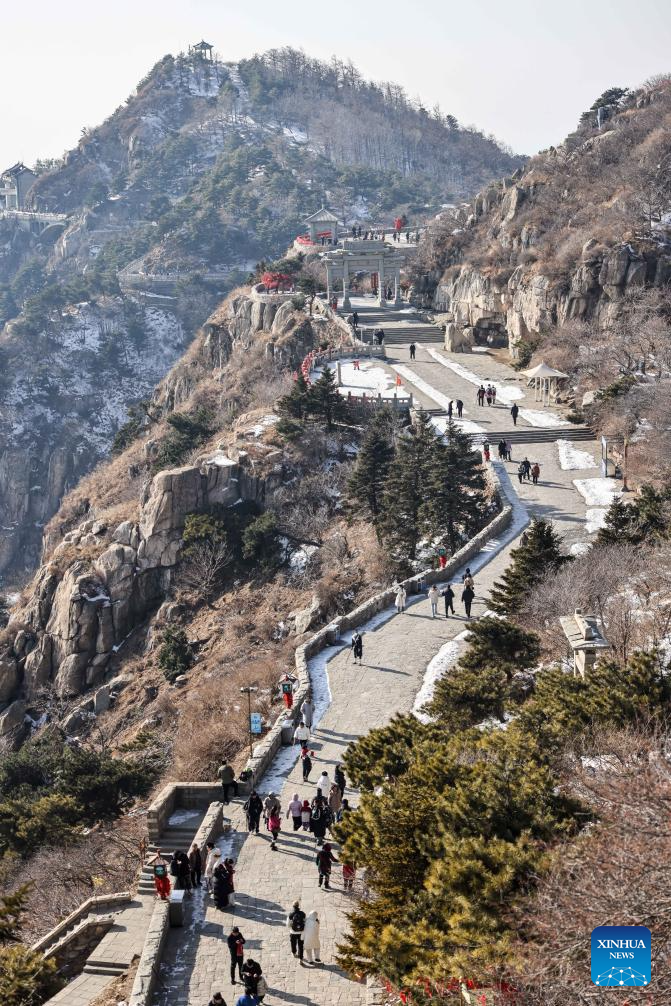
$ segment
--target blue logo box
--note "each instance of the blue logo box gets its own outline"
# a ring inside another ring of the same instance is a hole
[[[591,936],[591,979],[594,985],[613,988],[649,985],[651,980],[651,933],[647,927],[637,926],[600,926],[593,930]]]

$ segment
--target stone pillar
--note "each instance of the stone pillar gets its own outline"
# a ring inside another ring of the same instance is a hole
[[[345,255],[343,255],[343,300],[342,304],[343,310],[350,310],[351,306],[349,295],[349,278],[348,261]]]
[[[401,299],[400,268],[400,266],[397,266],[395,270],[394,279],[394,307],[400,307],[402,302]]]
[[[326,263],[327,285],[327,303],[329,306],[332,296],[332,272],[330,263],[327,259]]]
[[[378,275],[378,305],[382,307],[386,306],[385,289],[384,258],[382,255],[379,260]]]

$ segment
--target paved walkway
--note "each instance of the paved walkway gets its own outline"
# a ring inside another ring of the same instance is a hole
[[[247,941],[246,951],[261,963],[270,988],[266,1004],[291,1003],[303,1006],[357,1005],[365,1001],[365,987],[348,979],[334,964],[336,945],[345,928],[350,897],[343,892],[339,867],[334,868],[334,889],[328,893],[318,889],[313,843],[308,834],[283,832],[276,852],[271,851],[267,835],[246,837],[239,803],[231,815],[236,833],[229,846],[237,857],[237,907],[221,914],[199,891],[190,905],[186,929],[171,931],[161,973],[162,986],[154,999],[157,1006],[203,1006],[214,992],[221,991],[229,1003],[242,986],[231,987],[226,936],[233,924],[239,925]],[[463,617],[432,619],[426,599],[417,600],[404,615],[388,614],[364,632],[364,665],[354,666],[346,648],[334,654],[327,666],[333,698],[310,743],[316,753],[312,778],[339,762],[348,744],[374,727],[386,724],[393,714],[411,711],[431,659],[442,650],[447,660],[457,659],[466,623]],[[542,465],[543,485],[517,484],[516,464],[496,463],[513,496],[517,492],[515,536],[522,528],[527,511],[552,518],[569,543],[587,541],[584,523],[586,507],[570,481],[580,475],[596,476],[598,472],[561,471],[555,445],[538,445],[528,456]],[[470,418],[501,431],[511,424],[508,408],[477,409],[474,386],[419,347],[416,362],[409,364],[407,347],[400,343],[388,351],[388,366],[408,366],[425,387],[417,396],[432,406],[426,385],[442,395],[465,400]],[[305,910],[317,909],[321,922],[323,964],[302,966],[291,956],[285,918],[290,904],[299,897]],[[476,569],[475,616],[486,610],[488,591],[509,563],[510,542],[491,542],[471,566]],[[478,354],[453,358],[486,380],[509,381],[519,387],[519,378],[508,368]],[[296,765],[280,790],[284,809],[294,793],[311,800],[316,788],[302,784]],[[350,802],[356,804],[357,794],[349,791]]]

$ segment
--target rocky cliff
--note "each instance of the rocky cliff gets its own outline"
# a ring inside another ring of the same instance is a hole
[[[671,178],[668,169],[671,86],[665,79],[629,95],[599,124],[588,118],[562,145],[533,157],[527,168],[481,192],[474,201],[441,218],[426,237],[417,263],[416,290],[424,302],[447,315],[447,344],[449,349],[467,351],[476,343],[507,344],[513,357],[529,351],[539,338],[575,319],[603,330],[613,326],[628,295],[645,286],[665,288],[671,275]]]
[[[286,477],[284,453],[259,438],[269,421],[235,420],[240,411],[282,388],[288,368],[294,368],[316,341],[329,340],[330,324],[324,319],[309,319],[284,298],[242,293],[230,297],[211,317],[188,352],[155,390],[145,426],[123,455],[92,474],[67,499],[47,529],[44,542],[45,560],[14,610],[0,649],[0,732],[18,742],[27,729],[26,715],[35,696],[47,685],[66,698],[95,689],[119,669],[118,652],[132,631],[145,622],[169,595],[182,544],[186,516],[250,502],[262,508]],[[164,420],[179,409],[186,415],[207,403],[215,408],[203,451],[186,464],[157,471],[154,459],[171,426]],[[239,373],[243,359],[249,373]]]

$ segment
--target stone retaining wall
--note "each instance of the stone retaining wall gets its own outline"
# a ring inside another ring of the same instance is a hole
[[[217,800],[221,795],[221,787],[219,783],[211,782],[195,783],[172,783],[163,788],[159,794],[149,807],[147,813],[147,827],[150,844],[157,844],[162,833],[168,825],[168,820],[177,807],[182,807],[187,809],[203,807]]]
[[[86,918],[77,925],[72,931],[67,933],[46,951],[45,958],[54,961],[61,977],[69,977],[80,973],[87,959],[95,948],[114,925],[115,917],[111,915],[100,915],[92,918]]]
[[[253,750],[253,754],[244,767],[251,774],[252,784],[256,787],[281,746],[282,724],[288,720],[296,722],[302,702],[309,695],[311,686],[308,665],[309,659],[326,647],[335,644],[344,632],[363,625],[379,612],[393,605],[397,589],[393,586],[376,594],[348,613],[335,619],[295,650],[295,673],[297,680],[294,690],[294,705],[291,711],[286,710],[279,715],[271,729]],[[429,569],[401,581],[409,595],[424,591],[430,585],[451,579],[460,568],[481,551],[486,542],[501,533],[511,523],[513,507],[508,503],[492,521],[451,557],[444,569]]]
[[[155,905],[148,928],[141,956],[128,1003],[128,1006],[149,1006],[158,975],[158,967],[169,929],[168,901],[158,900]]]
[[[88,914],[92,911],[104,911],[108,909],[114,911],[125,907],[132,902],[132,896],[130,892],[122,892],[92,897],[83,902],[77,909],[59,923],[32,946],[32,950],[36,952],[47,953],[48,949],[62,939],[66,933]]]

